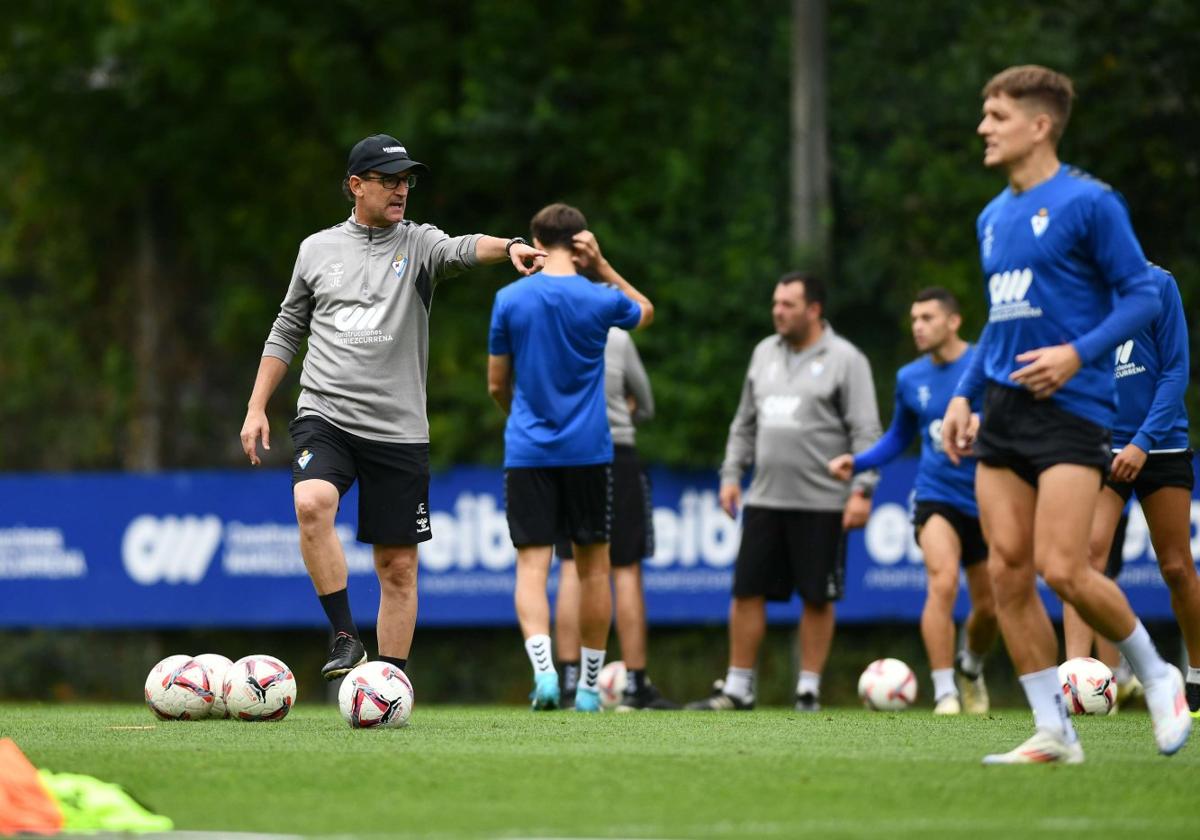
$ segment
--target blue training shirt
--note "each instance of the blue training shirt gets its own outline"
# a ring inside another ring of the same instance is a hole
[[[969,346],[959,358],[946,364],[936,364],[928,354],[902,367],[897,373],[894,410],[890,426],[882,438],[871,448],[855,456],[854,466],[855,472],[877,468],[891,461],[905,450],[917,432],[921,434],[921,450],[914,491],[916,501],[941,502],[952,506],[972,517],[979,516],[974,490],[975,458],[964,458],[956,466],[944,452],[941,433],[942,419],[957,384],[971,364],[976,350]],[[973,404],[973,410],[979,411],[977,398]]]
[[[632,329],[641,319],[641,306],[616,288],[592,282],[581,275],[550,275],[540,272],[505,286],[495,296],[489,338],[490,355],[511,355],[515,380],[514,395],[505,433],[505,467],[581,466],[609,463],[614,456],[607,417],[604,387],[604,354],[610,326]]]
[[[990,202],[977,219],[977,233],[990,308],[988,322],[978,344],[977,360],[959,385],[955,395],[974,396],[986,382],[1020,388],[1009,376],[1022,366],[1015,357],[1025,351],[1067,343],[1074,345],[1083,365],[1050,399],[1065,411],[1109,429],[1115,417],[1115,383],[1109,366],[1112,349],[1152,321],[1159,309],[1159,296],[1122,200],[1112,188],[1073,167],[1062,165],[1053,177],[1020,194],[1008,187]]]
[[[1189,446],[1187,409],[1184,400],[1190,372],[1187,323],[1180,294],[1174,277],[1162,268],[1151,264],[1151,274],[1162,304],[1160,314],[1151,324],[1117,347],[1115,358],[1115,375],[1118,400],[1117,416],[1113,429],[1113,447],[1116,452],[1130,442],[1147,452],[1185,451]]]

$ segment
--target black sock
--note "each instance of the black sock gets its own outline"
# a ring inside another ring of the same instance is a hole
[[[377,660],[393,665],[403,671],[405,671],[408,660],[404,659],[380,655]]]
[[[580,673],[580,661],[572,661],[570,662],[561,662],[562,670],[562,692],[569,694],[575,692],[577,689]]]
[[[640,694],[645,688],[649,682],[646,676],[646,669],[627,669],[626,688],[626,692],[634,694]]]
[[[352,617],[347,588],[339,590],[318,597],[335,633],[345,633],[358,639],[358,631]]]

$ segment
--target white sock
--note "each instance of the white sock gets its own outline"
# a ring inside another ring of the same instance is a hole
[[[1200,683],[1200,668],[1189,666],[1187,671],[1186,682],[1196,684]]]
[[[594,692],[598,692],[598,678],[604,664],[606,651],[593,649],[586,647],[581,647],[581,671],[579,680],[578,689]]]
[[[951,695],[958,696],[958,691],[954,681],[954,672],[953,668],[945,668],[931,670],[931,674],[934,690],[934,696],[935,702],[940,700],[944,697]]]
[[[809,671],[801,670],[800,672],[796,690],[797,695],[812,694],[814,697],[819,696],[821,674]]]
[[[1137,620],[1133,632],[1125,640],[1117,642],[1117,646],[1128,661],[1141,682],[1148,687],[1151,683],[1164,678],[1169,674],[1167,663],[1161,658],[1141,621]]]
[[[555,671],[551,654],[551,641],[549,636],[545,634],[537,634],[525,640],[526,651],[534,670],[535,675],[545,673],[554,673]]]
[[[962,650],[961,665],[964,670],[970,674],[981,674],[984,666],[984,657],[975,653],[965,646]]]
[[[1132,678],[1133,674],[1131,667],[1125,657],[1121,656],[1119,663],[1112,669],[1115,677],[1119,685],[1127,682]]]
[[[1062,697],[1062,688],[1057,675],[1057,668],[1052,667],[1044,670],[1023,675],[1019,678],[1033,712],[1035,725],[1039,729],[1044,729],[1059,735],[1068,743],[1075,743],[1077,736],[1068,716]]]
[[[730,667],[727,672],[723,693],[744,700],[749,700],[753,698],[754,678],[754,669]]]

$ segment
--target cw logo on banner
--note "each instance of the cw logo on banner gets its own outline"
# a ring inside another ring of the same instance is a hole
[[[136,582],[143,585],[188,583],[193,585],[203,579],[222,537],[223,529],[221,520],[216,515],[194,516],[162,516],[142,515],[131,521],[125,532],[122,542],[122,560],[127,573]]]

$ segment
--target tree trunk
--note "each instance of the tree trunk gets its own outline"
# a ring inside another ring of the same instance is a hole
[[[825,0],[793,0],[792,73],[791,236],[794,252],[815,268],[827,268],[830,263],[830,216],[828,146],[826,117],[825,46]]]
[[[133,321],[135,328],[133,339],[133,353],[135,364],[135,386],[124,466],[128,471],[151,472],[161,468],[163,392],[163,327],[169,315],[165,304],[168,296],[159,293],[160,258],[148,197],[139,210],[136,221],[136,251],[133,275]]]

